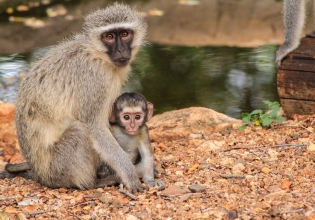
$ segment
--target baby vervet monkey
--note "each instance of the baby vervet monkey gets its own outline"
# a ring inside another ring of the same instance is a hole
[[[305,0],[284,0],[283,13],[284,24],[285,30],[285,41],[279,48],[276,53],[276,59],[275,61],[278,68],[281,66],[281,62],[284,57],[299,46],[300,40],[301,35],[304,24],[305,18]]]
[[[154,181],[154,157],[150,142],[148,129],[145,123],[150,120],[153,114],[153,104],[148,102],[141,94],[132,92],[128,93],[124,93],[115,100],[113,110],[109,120],[110,120],[110,128],[114,137],[123,149],[129,156],[137,171],[138,175],[142,177],[144,183],[148,186],[164,186],[164,181]]]

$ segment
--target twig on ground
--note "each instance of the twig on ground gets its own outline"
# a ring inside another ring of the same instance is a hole
[[[19,197],[17,196],[11,196],[9,197],[2,197],[1,196],[0,201],[14,199]]]
[[[290,148],[297,147],[307,147],[307,143],[303,143],[305,144],[281,144],[279,145],[267,146],[272,148],[283,147],[290,147]],[[287,148],[285,148],[287,149],[289,149]]]
[[[232,148],[223,150],[223,152],[232,151],[233,150],[246,149],[248,150],[250,148],[246,147],[236,147]]]
[[[311,131],[307,128],[308,127],[303,126],[300,126],[305,129],[309,132],[313,134],[315,133]]]
[[[39,211],[31,212],[28,214],[33,215],[43,214],[49,212],[53,211],[52,210],[48,210],[46,211]]]
[[[120,187],[119,192],[120,192],[128,196],[132,199],[134,200],[138,200],[138,197],[132,194],[126,190],[123,189],[123,184],[120,184]]]
[[[306,198],[307,199],[311,197],[315,192],[315,186],[310,193]]]
[[[220,174],[221,177],[226,178],[241,178],[242,179],[246,177],[243,175],[229,174]]]
[[[69,207],[70,209],[73,208],[74,208],[81,205],[87,205],[95,203],[94,201],[88,201],[86,202],[80,203],[73,206]]]
[[[281,211],[281,214],[296,213],[298,212],[302,212],[305,210],[303,209],[295,209],[297,210],[293,210]]]

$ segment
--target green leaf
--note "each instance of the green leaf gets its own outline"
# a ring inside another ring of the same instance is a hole
[[[272,105],[270,109],[274,111],[279,111],[280,109],[280,107],[276,105],[273,105],[273,107]]]
[[[267,100],[263,100],[263,103],[267,104],[268,106],[273,103]]]
[[[270,114],[271,118],[273,118],[274,119],[278,117],[278,111],[271,111]]]
[[[250,113],[250,115],[262,114],[264,112],[262,110],[258,109],[259,110],[255,110]]]
[[[269,118],[265,118],[262,120],[262,124],[265,128],[265,126],[269,126],[273,121],[273,120]]]
[[[280,116],[279,116],[275,119],[273,120],[276,122],[281,122],[285,121],[285,118]]]
[[[268,114],[266,113],[262,115],[261,118],[262,120],[268,118],[272,117],[271,116],[268,112]]]
[[[245,112],[246,113],[243,113],[241,114],[242,120],[245,124],[246,123],[250,122],[250,118],[251,118],[250,114]]]
[[[245,125],[243,125],[239,127],[239,130],[245,130],[247,126]]]
[[[242,118],[242,121],[245,123],[251,122],[250,121],[251,118],[250,115],[247,116]]]
[[[260,121],[260,116],[258,115],[252,115],[250,119],[251,122]]]
[[[241,117],[243,118],[248,116],[250,114],[246,112],[242,112],[244,113],[241,113]]]

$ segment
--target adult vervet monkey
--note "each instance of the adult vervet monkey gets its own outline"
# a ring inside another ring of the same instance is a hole
[[[100,180],[97,176],[97,172],[101,165],[105,163],[114,170],[124,184],[132,191],[141,191],[142,187],[135,168],[127,155],[119,145],[110,131],[108,119],[114,102],[127,78],[130,71],[130,63],[134,58],[145,37],[147,26],[142,17],[128,6],[116,3],[112,6],[95,11],[86,17],[82,32],[52,48],[43,58],[32,65],[29,73],[23,80],[20,85],[16,102],[16,124],[18,137],[22,152],[32,172],[32,179],[42,184],[53,188],[64,187],[68,188],[75,187],[82,189],[88,189],[109,184],[106,178]]]
[[[283,9],[285,33],[285,41],[279,48],[276,53],[276,61],[275,61],[278,68],[281,66],[281,62],[284,57],[299,46],[300,40],[301,35],[304,24],[305,18],[305,0],[284,0],[284,5]]]

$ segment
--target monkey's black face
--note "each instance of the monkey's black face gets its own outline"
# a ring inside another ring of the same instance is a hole
[[[107,48],[108,49],[107,53],[109,56],[111,60],[116,66],[121,67],[128,65],[131,58],[131,46],[133,39],[133,31],[129,29],[115,29],[108,31],[101,34],[101,39],[104,44]]]

